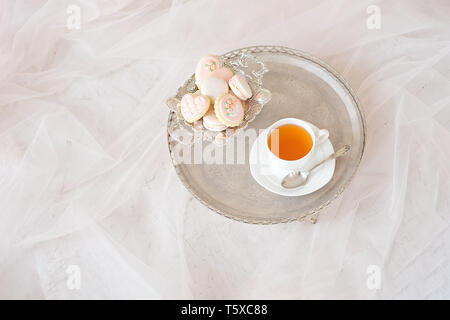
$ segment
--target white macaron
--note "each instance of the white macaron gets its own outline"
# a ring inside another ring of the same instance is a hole
[[[228,90],[228,85],[226,81],[220,78],[214,77],[210,77],[206,79],[202,82],[201,89],[201,94],[208,96],[213,102],[219,96],[223,94],[228,93],[229,89]]]
[[[250,87],[244,76],[243,76],[239,74],[235,74],[228,82],[228,83],[232,91],[239,99],[244,100],[244,101],[248,99],[252,96],[252,92]]]
[[[203,124],[206,129],[213,131],[220,131],[224,130],[228,127],[220,121],[215,114],[215,113],[214,109],[210,109],[203,117]]]

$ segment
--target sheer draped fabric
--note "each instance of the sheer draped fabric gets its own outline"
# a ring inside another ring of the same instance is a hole
[[[427,5],[421,1],[103,1],[23,1],[4,0],[0,2],[0,298],[76,299],[85,298],[252,298],[310,299],[315,298],[449,298],[450,124],[450,3],[438,0]],[[333,66],[349,83],[360,100],[367,122],[368,136],[367,147],[360,169],[348,189],[324,212],[316,225],[297,223],[267,226],[247,225],[214,214],[190,195],[175,175],[168,153],[166,137],[167,108],[164,101],[191,75],[199,57],[208,53],[224,53],[236,48],[265,44],[276,44],[307,51]],[[380,29],[367,27],[371,4],[380,8]],[[79,290],[68,287],[71,265],[79,268],[81,279]],[[380,289],[370,290],[371,265],[380,269]]]

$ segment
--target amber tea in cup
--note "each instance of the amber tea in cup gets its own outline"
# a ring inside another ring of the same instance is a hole
[[[309,133],[302,127],[292,124],[285,124],[272,130],[268,138],[268,146],[270,150],[274,155],[283,160],[289,160],[289,161],[301,159],[309,153],[313,145],[313,141]]]

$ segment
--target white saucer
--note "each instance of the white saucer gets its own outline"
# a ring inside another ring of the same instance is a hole
[[[268,161],[267,156],[263,154],[266,142],[261,137],[265,135],[261,133],[252,146],[249,158],[250,171],[254,179],[264,188],[274,193],[285,196],[299,196],[309,194],[319,189],[328,183],[333,176],[335,167],[335,160],[330,160],[313,170],[310,174],[308,181],[305,185],[291,189],[287,189],[281,186],[282,178],[289,173],[289,171],[271,166]],[[335,151],[329,139],[318,145],[307,164],[312,166],[326,158]],[[318,130],[314,125],[313,128]]]

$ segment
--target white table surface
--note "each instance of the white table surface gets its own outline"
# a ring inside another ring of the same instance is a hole
[[[0,298],[53,299],[108,298],[227,298],[348,299],[449,298],[450,124],[450,2],[446,1],[372,1],[129,1],[8,1],[0,1]],[[322,216],[316,225],[297,223],[268,226],[249,225],[230,220],[211,212],[190,195],[178,179],[171,164],[166,145],[166,123],[168,112],[163,103],[192,72],[198,58],[207,53],[223,53],[239,47],[273,43],[306,51],[329,63],[349,82],[359,98],[367,119],[368,143],[363,162],[351,186]],[[366,27],[374,12],[370,5],[380,8],[380,30]],[[72,29],[77,13],[80,8],[80,29]],[[379,270],[379,288],[371,285]],[[79,274],[79,287],[70,282]]]

